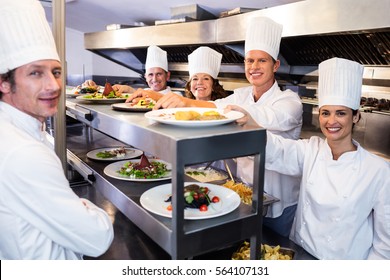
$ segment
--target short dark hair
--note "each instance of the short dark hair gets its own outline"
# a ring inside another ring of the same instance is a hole
[[[354,117],[355,116],[359,113],[359,111],[357,108],[356,110],[352,109],[352,113]],[[359,114],[359,117],[357,122],[355,123],[354,122],[352,128],[354,128],[355,124],[358,123],[359,122],[361,118],[361,114]]]
[[[15,89],[15,69],[11,70],[9,70],[9,71],[3,74],[0,74],[0,80],[4,82],[9,82],[11,86],[11,90],[14,91]],[[0,91],[0,99],[2,99],[3,92]]]

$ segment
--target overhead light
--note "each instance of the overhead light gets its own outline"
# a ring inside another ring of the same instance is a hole
[[[53,0],[39,0],[39,1],[42,5],[44,7],[52,7],[52,4]],[[65,0],[65,3],[73,2],[77,0]]]

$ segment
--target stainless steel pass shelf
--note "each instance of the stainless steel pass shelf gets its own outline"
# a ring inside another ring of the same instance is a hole
[[[102,105],[82,103],[74,99],[68,99],[66,103],[68,115],[105,134],[119,141],[126,143],[171,163],[172,171],[173,219],[165,218],[151,213],[140,206],[139,198],[144,191],[159,184],[153,183],[131,183],[108,178],[102,172],[103,168],[102,164],[91,163],[91,167],[95,172],[93,185],[122,212],[175,259],[183,259],[228,246],[238,241],[250,238],[251,242],[251,256],[256,259],[260,253],[254,248],[259,248],[261,241],[262,215],[262,201],[266,134],[264,129],[245,129],[233,123],[219,126],[204,128],[188,128],[171,126],[152,122],[145,118],[143,113],[131,112],[121,112],[112,110],[110,105]],[[185,179],[184,167],[188,165],[248,155],[253,155],[255,167],[254,176],[254,194],[252,207],[241,204],[239,208],[224,216],[211,219],[192,221],[184,220],[184,201],[176,197],[183,197],[183,187]]]

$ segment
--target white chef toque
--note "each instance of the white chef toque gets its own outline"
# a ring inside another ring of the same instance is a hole
[[[147,55],[146,59],[145,68],[147,70],[151,68],[158,67],[164,69],[167,73],[168,71],[168,67],[167,52],[156,46],[153,45],[148,47],[147,51]]]
[[[267,52],[270,55],[277,61],[280,45],[283,26],[266,17],[256,17],[250,19],[248,25],[246,32],[245,47],[245,55],[248,51],[255,50],[259,50]]]
[[[0,75],[19,67],[37,60],[50,59],[60,61],[51,29],[46,19],[44,10],[41,4],[36,0],[2,0],[0,7]]]
[[[190,77],[197,73],[204,73],[208,74],[215,79],[217,79],[220,69],[222,58],[222,54],[208,47],[199,47],[188,56],[189,72]]]
[[[339,58],[332,58],[319,63],[319,76],[318,91],[319,109],[324,105],[340,105],[348,107],[354,110],[359,109],[362,90],[362,80],[364,67],[359,63],[345,59]]]

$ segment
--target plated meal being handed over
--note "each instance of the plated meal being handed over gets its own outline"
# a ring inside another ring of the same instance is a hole
[[[243,117],[244,115],[243,113],[236,111],[231,111],[225,114],[222,109],[202,108],[174,108],[170,109],[166,109],[154,110],[145,114],[146,118],[162,123],[179,126],[194,127],[214,126],[229,123]]]
[[[116,103],[111,105],[114,110],[122,111],[137,112],[144,112],[151,111],[156,103],[153,99],[149,98],[142,98],[144,99],[140,99],[136,104],[130,103]]]

